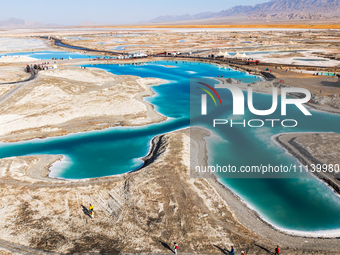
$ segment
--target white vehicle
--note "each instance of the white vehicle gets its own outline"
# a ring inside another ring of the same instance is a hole
[[[147,55],[143,53],[136,53],[132,55],[134,58],[140,58],[147,57]]]

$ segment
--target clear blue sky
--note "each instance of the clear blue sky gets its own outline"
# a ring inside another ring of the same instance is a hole
[[[6,19],[11,17],[48,23],[56,23],[62,25],[76,25],[84,21],[88,21],[100,23],[117,24],[121,24],[134,23],[142,21],[147,21],[162,15],[170,15],[193,14],[209,11],[215,12],[227,9],[236,5],[254,5],[258,3],[268,2],[270,0],[240,0],[236,1],[232,0],[118,0],[25,0],[0,0],[0,20]]]

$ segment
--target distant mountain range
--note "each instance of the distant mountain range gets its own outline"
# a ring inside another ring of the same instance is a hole
[[[47,24],[40,22],[14,18],[8,18],[10,19],[1,20],[0,23],[0,28],[29,28],[44,27],[48,27],[59,26],[61,25],[53,24]]]
[[[193,20],[208,19],[216,19],[235,16],[248,16],[249,19],[314,19],[329,18],[340,14],[340,0],[271,0],[271,1],[253,6],[247,5],[244,6],[240,5],[218,12],[206,12],[193,15],[185,14],[187,15],[167,15],[158,17],[150,21],[153,23],[163,23]]]
[[[60,25],[52,23],[47,24],[42,22],[33,21],[21,19],[13,18],[8,18],[10,19],[1,20],[0,23],[0,28],[26,28],[55,27],[62,27],[62,25]],[[79,26],[99,26],[104,24],[87,21],[86,21],[76,25]]]
[[[84,27],[91,26],[101,26],[106,24],[98,23],[89,21],[85,21],[81,23],[76,26],[86,26]]]
[[[204,12],[193,15],[168,15],[158,17],[148,22],[142,22],[145,23],[189,23],[219,23],[229,21],[246,22],[275,20],[302,20],[308,20],[308,22],[316,20],[330,20],[338,22],[340,19],[340,0],[271,0],[271,1],[253,6],[249,5],[240,5],[218,12]],[[27,28],[50,27],[61,27],[57,24],[48,24],[41,22],[27,20],[15,18],[11,18],[0,21],[0,28]],[[104,24],[86,21],[79,24],[78,26],[99,26]]]

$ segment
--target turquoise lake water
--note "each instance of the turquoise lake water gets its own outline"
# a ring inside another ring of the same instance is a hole
[[[259,212],[265,219],[281,228],[302,231],[320,231],[340,228],[340,198],[331,191],[329,187],[308,173],[277,174],[266,176],[270,178],[261,178],[262,174],[247,174],[242,177],[252,176],[255,178],[234,178],[242,175],[236,173],[236,175],[221,173],[220,181],[242,197],[245,201]],[[312,116],[304,116],[298,109],[293,106],[287,108],[287,116],[283,118],[280,113],[280,106],[271,116],[255,116],[245,108],[245,114],[242,118],[234,116],[226,111],[221,112],[218,108],[208,103],[208,111],[210,106],[211,112],[207,111],[211,118],[230,118],[240,121],[244,119],[288,119],[295,118],[298,122],[298,126],[294,128],[287,128],[277,125],[273,128],[269,125],[259,128],[244,127],[240,125],[232,127],[225,125],[220,125],[213,129],[217,137],[210,138],[209,145],[209,165],[230,165],[238,167],[250,165],[251,166],[270,165],[275,166],[286,165],[300,165],[294,158],[285,153],[284,149],[272,142],[271,137],[276,134],[286,132],[311,132],[315,131],[328,132],[340,132],[340,118],[336,115],[312,111]],[[257,109],[269,109],[271,105],[271,96],[262,94],[254,94],[254,104]],[[232,109],[231,95],[218,90],[226,108]],[[211,129],[211,125],[205,125]],[[200,121],[204,123],[201,116]],[[339,164],[340,162],[333,162]]]
[[[207,83],[212,84],[216,82],[208,77],[221,75],[245,82],[257,81],[259,79],[237,71],[219,68],[206,63],[160,61],[149,63],[143,66],[125,65],[96,65],[97,68],[101,68],[115,74],[162,78],[170,81],[170,83],[152,87],[157,95],[145,99],[155,105],[156,110],[169,117],[167,121],[142,127],[120,127],[59,137],[8,144],[0,144],[0,158],[12,156],[39,154],[62,154],[66,156],[66,161],[55,166],[51,175],[55,177],[75,179],[105,176],[124,173],[136,169],[142,165],[140,158],[146,155],[150,147],[150,141],[156,135],[193,125],[202,125],[211,129],[205,122],[199,114],[194,113],[190,121],[190,78],[202,78]],[[279,227],[291,230],[306,231],[315,231],[340,229],[340,199],[333,191],[320,181],[310,176],[301,174],[295,178],[238,178],[228,178],[222,175],[220,181],[229,187],[254,208],[267,220]],[[283,132],[304,132],[309,131],[340,132],[340,118],[335,115],[312,111],[313,117],[306,117],[291,105],[287,110],[291,118],[298,119],[299,125],[295,128],[284,128],[280,127],[255,129],[239,127],[232,128],[220,127],[213,132],[218,135],[208,139],[209,153],[209,163],[241,165],[254,165],[263,163],[280,164],[298,164],[294,158],[286,154],[284,150],[270,140],[270,136]],[[254,105],[259,109],[268,109],[271,104],[271,96],[262,94],[254,94]],[[209,116],[231,118],[231,111],[222,111],[208,102]],[[223,104],[231,110],[231,94],[227,92],[221,92]],[[246,109],[244,119],[259,118],[253,115]],[[269,118],[282,118],[279,109]],[[168,68],[164,65],[171,65],[175,68]]]
[[[0,54],[0,57],[6,55],[11,55],[15,56],[19,55],[26,56],[39,59],[46,60],[52,60],[52,58],[61,58],[68,59],[69,57],[77,59],[89,58],[93,58],[98,57],[95,55],[86,55],[79,53],[75,52],[55,51],[32,51],[30,52],[21,52]],[[103,57],[104,56],[97,56],[99,57]]]
[[[66,37],[66,39],[77,40],[91,40],[91,38],[83,37],[79,37],[76,36],[72,37]]]
[[[301,58],[297,58],[292,60],[308,61],[329,61],[329,59],[313,59]]]
[[[243,50],[239,51],[239,53],[246,53],[244,54],[249,55],[266,54],[276,54],[293,53],[297,53],[305,51],[305,50],[288,51],[241,51]],[[229,55],[236,55],[236,52],[228,52]],[[232,47],[231,49],[227,49],[229,50],[233,50],[233,49]],[[233,48],[235,49],[239,49],[237,48]]]

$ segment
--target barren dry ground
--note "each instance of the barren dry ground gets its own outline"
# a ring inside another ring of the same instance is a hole
[[[297,238],[276,232],[266,225],[269,230],[265,238],[249,230],[252,224],[263,226],[263,222],[256,217],[248,219],[249,226],[242,225],[231,207],[232,200],[217,188],[210,179],[190,178],[189,157],[201,157],[202,143],[190,140],[188,130],[173,132],[160,137],[155,157],[148,166],[137,172],[111,177],[79,181],[54,180],[46,177],[46,169],[61,156],[43,155],[0,159],[0,211],[5,217],[0,218],[0,239],[40,250],[63,252],[106,252],[110,253],[143,252],[170,252],[169,247],[175,241],[179,243],[181,252],[192,253],[226,253],[233,244],[237,251],[245,250],[247,254],[269,254],[277,243],[283,243],[283,250],[292,254],[324,253],[328,251],[334,254],[339,250],[337,240],[307,239]],[[143,125],[164,120],[164,116],[156,113],[151,105],[142,101],[143,96],[152,94],[148,86],[165,82],[158,79],[143,79],[133,76],[117,76],[95,69],[82,69],[62,63],[58,69],[40,72],[36,79],[26,84],[16,93],[0,105],[0,136],[2,141],[15,141],[40,137],[63,135],[67,133],[100,129],[118,125]],[[217,47],[231,47],[230,51],[242,51],[238,47],[250,46],[246,50],[288,50],[321,48],[324,53],[340,54],[337,43],[320,42],[323,36],[331,36],[336,39],[340,37],[339,31],[303,32],[296,31],[284,33],[279,31],[245,32],[209,32],[203,30],[192,32],[146,31],[118,32],[95,34],[61,32],[57,35],[67,43],[102,50],[125,45],[145,45],[131,48],[127,51],[145,50],[150,53],[168,51],[206,49],[210,50],[199,55],[205,55],[218,52]],[[332,80],[326,81],[324,77],[315,77],[305,74],[273,70],[279,79],[285,78],[285,84],[308,88],[316,95],[321,87],[325,95],[340,94],[339,89]],[[330,148],[337,149],[338,137],[310,136],[298,141],[316,157],[330,162],[338,159],[340,155],[330,153]],[[3,63],[0,67],[0,77],[4,82],[17,81],[27,78],[27,74],[23,73],[21,64],[7,66]],[[0,98],[15,87],[17,85],[0,85]],[[87,213],[89,202],[95,206],[95,218],[91,219]],[[197,153],[189,153],[189,143],[197,144]],[[79,35],[90,39],[86,40],[67,39],[66,37]],[[290,53],[289,57],[295,57],[302,53]],[[0,254],[8,252],[0,249]],[[326,146],[332,140],[332,146]],[[292,38],[300,39],[293,42]],[[339,107],[337,100],[335,106]]]
[[[70,67],[59,67],[58,69],[39,72],[38,78],[29,82],[22,88],[0,105],[0,133],[2,141],[12,141],[31,138],[53,136],[82,131],[100,129],[118,125],[142,125],[162,121],[166,118],[155,112],[152,105],[144,101],[142,97],[154,95],[149,86],[165,83],[162,79],[144,78],[125,75],[120,76],[114,75],[102,70],[89,68],[83,69],[79,67],[72,66]],[[2,85],[0,91],[3,95],[16,85]]]
[[[7,216],[0,220],[0,233],[1,239],[15,243],[40,249],[62,252],[169,252],[167,246],[175,241],[181,244],[181,252],[212,253],[220,253],[219,249],[230,249],[230,244],[235,244],[238,249],[244,249],[256,253],[262,250],[254,244],[269,246],[267,242],[258,237],[243,226],[235,219],[226,202],[206,179],[190,179],[188,162],[190,138],[181,131],[162,136],[159,150],[153,163],[140,171],[116,177],[94,179],[86,182],[44,181],[31,178],[24,178],[29,172],[29,168],[37,164],[38,159],[34,156],[17,158],[1,159],[1,179],[0,190],[1,196],[0,203],[2,214]],[[94,220],[90,218],[82,206],[88,207],[89,203],[93,204],[96,212]]]

